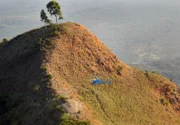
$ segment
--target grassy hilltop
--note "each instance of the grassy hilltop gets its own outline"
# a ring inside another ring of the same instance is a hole
[[[96,125],[180,125],[180,90],[177,85],[166,78],[156,73],[144,72],[129,66],[122,61],[107,48],[98,38],[82,25],[74,23],[68,22],[59,25],[55,25],[44,27],[27,32],[16,37],[5,43],[0,43],[0,124],[5,125],[9,124],[16,125],[89,125],[87,124]],[[92,79],[96,77],[105,80],[111,80],[113,84],[108,84],[92,85]]]

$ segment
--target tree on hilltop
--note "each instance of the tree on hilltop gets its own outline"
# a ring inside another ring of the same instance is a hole
[[[59,4],[56,0],[53,0],[49,2],[46,6],[48,10],[48,13],[49,11],[50,15],[54,15],[56,19],[56,23],[58,23],[58,20],[63,19],[63,18],[60,5]]]
[[[41,10],[40,17],[41,17],[41,21],[45,23],[46,24],[48,24],[52,21],[50,20],[49,20],[44,10]]]

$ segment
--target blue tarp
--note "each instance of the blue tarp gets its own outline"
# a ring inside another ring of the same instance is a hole
[[[113,82],[109,81],[103,81],[99,79],[93,79],[92,84],[111,84]]]

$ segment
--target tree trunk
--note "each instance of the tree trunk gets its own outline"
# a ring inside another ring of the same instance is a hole
[[[56,23],[58,23],[57,16],[55,14],[56,19]]]

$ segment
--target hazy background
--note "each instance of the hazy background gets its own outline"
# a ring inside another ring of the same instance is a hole
[[[163,74],[174,81],[180,84],[180,50],[179,52],[180,44],[180,0],[60,0],[61,5],[65,20],[63,21],[74,21],[80,23],[84,25],[88,28],[95,34],[117,55],[125,62],[134,66],[149,70],[154,70],[159,72]],[[7,38],[11,38],[19,34],[34,28],[36,28],[44,25],[40,20],[40,13],[41,9],[46,9],[45,7],[49,0],[8,0],[4,1],[0,0],[0,39]]]

